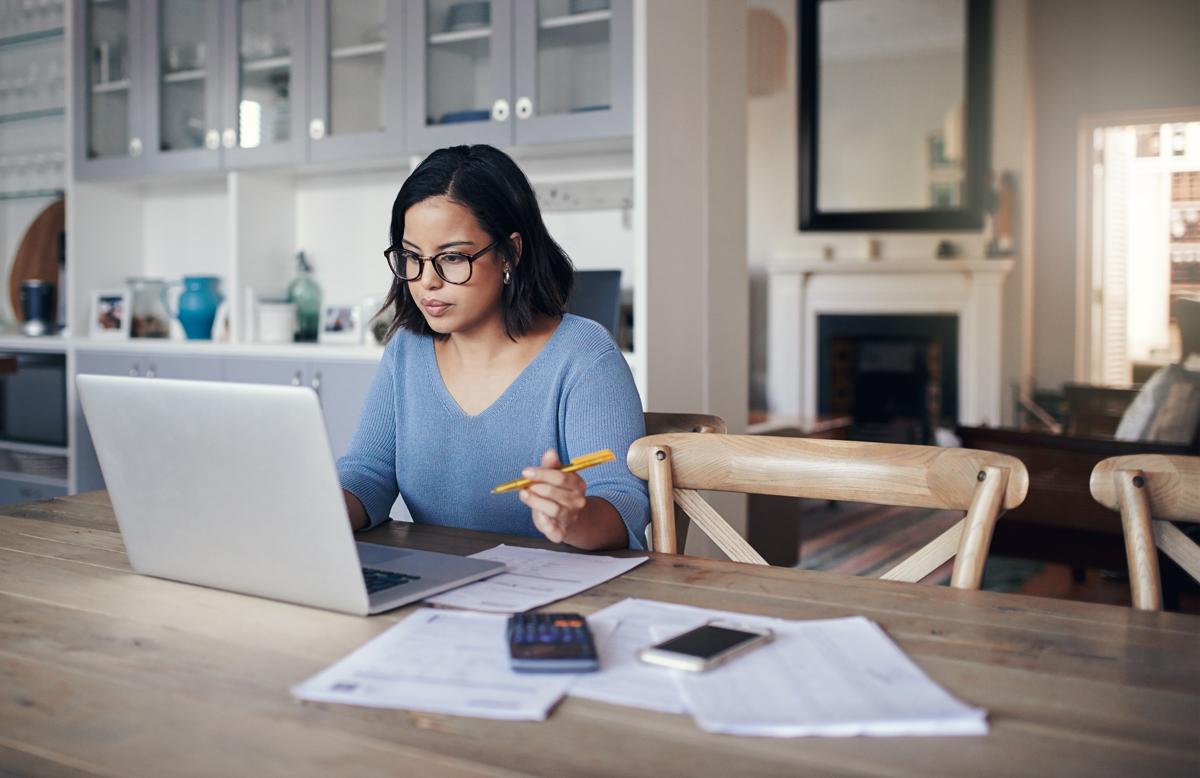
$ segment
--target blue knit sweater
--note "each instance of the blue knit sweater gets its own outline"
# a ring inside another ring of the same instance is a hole
[[[542,452],[554,447],[562,462],[606,447],[617,455],[616,461],[581,471],[589,495],[604,498],[617,509],[627,529],[630,548],[643,549],[650,508],[645,484],[629,472],[624,459],[630,444],[645,433],[641,404],[629,367],[607,331],[596,322],[568,314],[536,357],[491,406],[476,415],[466,415],[447,390],[436,362],[433,338],[399,330],[389,343],[367,398],[347,453],[336,462],[341,485],[362,501],[372,528],[385,521],[399,491],[416,522],[540,537],[527,507],[512,493],[492,495],[490,488],[518,477],[523,467],[539,465]]]

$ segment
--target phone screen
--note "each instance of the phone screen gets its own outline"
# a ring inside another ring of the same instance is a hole
[[[759,634],[711,625],[705,625],[654,646],[661,650],[707,659],[737,645],[760,637]]]

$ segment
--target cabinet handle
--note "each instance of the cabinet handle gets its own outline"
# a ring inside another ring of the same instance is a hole
[[[207,131],[205,135],[205,145],[208,150],[219,150],[221,143],[221,134],[217,129],[213,128]]]
[[[309,130],[310,139],[319,140],[325,138],[325,126],[323,120],[318,118],[315,118],[310,121]]]
[[[300,370],[297,370],[294,375],[291,381],[291,386],[300,386],[302,382],[302,375]]]
[[[127,374],[131,377],[138,377],[140,373],[139,365],[136,363],[131,366]]]
[[[507,121],[510,113],[510,107],[507,100],[502,98],[496,100],[493,104],[491,113],[494,121],[501,122]]]
[[[237,136],[236,131],[232,128],[228,128],[224,130],[222,137],[223,144],[226,149],[231,149],[235,147],[237,140]]]
[[[317,392],[318,396],[320,396],[320,392],[322,380],[322,375],[320,371],[317,371],[314,376],[310,384],[311,388]]]
[[[144,374],[145,378],[156,378],[156,368],[154,364],[150,364]]]
[[[533,114],[533,105],[532,100],[528,97],[519,97],[515,104],[516,116],[521,119],[529,119]]]
[[[140,157],[142,150],[142,142],[140,138],[134,137],[129,141],[129,155],[132,157]]]

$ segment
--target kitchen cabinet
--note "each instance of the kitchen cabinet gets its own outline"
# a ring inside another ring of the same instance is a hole
[[[245,383],[305,386],[315,390],[321,405],[333,455],[337,457],[344,453],[354,432],[362,406],[378,368],[378,363],[325,360],[291,360],[287,359],[238,357],[225,359],[224,380]]]
[[[514,3],[514,141],[518,146],[632,135],[633,36],[631,0],[539,0]]]
[[[314,162],[383,157],[398,154],[404,147],[403,85],[404,62],[403,47],[404,2],[400,0],[311,0],[309,44],[311,55],[308,125],[309,159]]]
[[[385,158],[457,144],[532,145],[632,136],[632,0],[249,0],[74,0],[76,24],[72,44],[77,178],[107,179]]]
[[[146,173],[155,174],[217,170],[221,165],[221,82],[220,78],[221,24],[220,5],[209,0],[144,0],[147,6],[145,26],[146,34],[147,77],[142,81],[146,86]]]
[[[410,0],[407,30],[409,105],[409,146],[422,151],[459,143],[490,143],[503,146],[554,143],[632,135],[632,0],[492,0],[487,4],[453,0]]]
[[[71,43],[73,88],[73,136],[75,175],[79,178],[117,178],[140,175],[145,168],[144,146],[146,131],[144,45],[146,41],[143,0],[72,0],[74,24]]]
[[[222,380],[222,360],[218,357],[194,356],[169,356],[141,353],[95,352],[82,351],[77,354],[75,372],[81,374],[193,380]],[[74,411],[76,423],[75,467],[77,491],[84,492],[105,488],[103,478],[81,404],[76,398]]]

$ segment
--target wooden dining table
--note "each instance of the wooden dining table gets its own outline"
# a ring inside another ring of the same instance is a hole
[[[589,613],[630,596],[797,620],[861,615],[876,621],[931,677],[963,701],[989,711],[990,732],[986,736],[778,739],[702,733],[689,718],[567,697],[543,723],[510,722],[296,701],[288,690],[409,615],[411,607],[372,617],[357,617],[137,575],[131,572],[107,494],[101,492],[0,508],[0,775],[653,775],[1200,775],[1200,617],[899,582],[652,553],[648,564],[550,607]],[[551,548],[547,541],[392,522],[365,535],[369,541],[464,554],[504,543]]]

